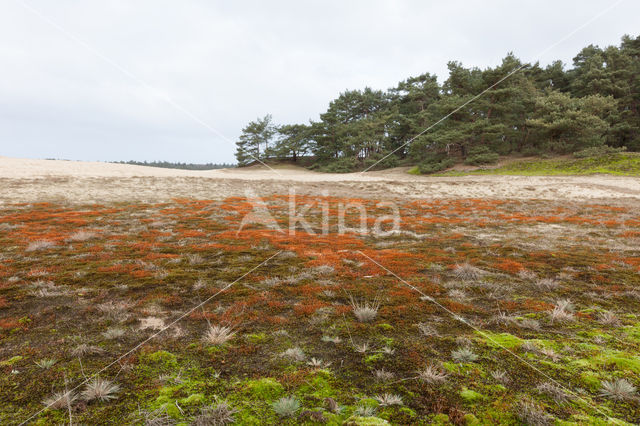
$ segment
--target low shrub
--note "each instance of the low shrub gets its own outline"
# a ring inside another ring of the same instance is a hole
[[[574,158],[582,158],[595,157],[620,153],[626,151],[627,149],[626,147],[622,147],[618,148],[612,147],[605,145],[600,146],[596,146],[584,149],[573,153]]]
[[[488,164],[495,163],[499,159],[499,155],[496,153],[491,151],[488,147],[484,146],[478,146],[470,149],[468,155],[465,160],[465,164],[472,165]]]
[[[426,157],[422,162],[418,164],[418,169],[421,174],[426,174],[438,172],[446,169],[453,166],[455,163],[454,159],[448,157],[446,153],[429,153]]]

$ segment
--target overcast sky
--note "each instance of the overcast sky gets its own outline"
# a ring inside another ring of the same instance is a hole
[[[446,77],[446,61],[458,60],[467,66],[495,66],[509,50],[527,62],[615,2],[601,0],[463,1],[374,1],[291,1],[83,0],[1,0],[0,5],[0,156],[86,160],[162,160],[205,163],[234,161],[234,143],[245,123],[270,112],[277,123],[307,122],[325,111],[330,100],[346,89],[372,88],[385,89],[410,76],[428,72],[437,74],[441,83]],[[618,44],[622,34],[639,35],[640,1],[626,0],[539,58],[544,65],[558,58],[568,63],[583,46]]]

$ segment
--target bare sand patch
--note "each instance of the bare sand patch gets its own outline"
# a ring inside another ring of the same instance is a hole
[[[406,168],[398,168],[381,171],[342,174],[320,173],[297,167],[278,167],[275,172],[265,167],[200,171],[181,170],[96,162],[19,159],[0,157],[0,203],[39,202],[102,203],[104,202],[133,201],[157,202],[178,198],[219,199],[234,196],[244,196],[248,190],[258,195],[286,194],[292,191],[299,194],[382,199],[480,198],[495,199],[607,200],[611,202],[636,202],[640,197],[640,178],[601,175],[587,176],[486,176],[434,177],[409,175]]]

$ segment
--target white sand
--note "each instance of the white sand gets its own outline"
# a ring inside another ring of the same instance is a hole
[[[85,203],[115,201],[162,201],[179,197],[210,199],[244,195],[246,190],[253,190],[257,195],[286,194],[293,190],[298,194],[321,194],[326,190],[330,196],[380,198],[499,198],[580,199],[636,202],[640,197],[640,179],[632,177],[604,176],[490,176],[434,177],[408,175],[405,168],[363,173],[335,174],[319,173],[296,167],[278,167],[275,171],[262,167],[201,171],[194,171],[94,162],[19,159],[0,157],[0,203],[56,201]]]

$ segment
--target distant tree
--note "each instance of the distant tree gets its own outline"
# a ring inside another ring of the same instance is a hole
[[[251,122],[243,129],[238,141],[236,143],[236,157],[239,166],[247,165],[253,161],[265,158],[265,154],[268,150],[269,146],[276,131],[272,121],[272,116],[268,114]]]
[[[291,158],[295,163],[300,155],[305,155],[308,151],[309,147],[310,127],[302,124],[294,124],[292,125],[282,125],[277,127],[277,133],[278,137],[273,150],[273,154],[278,157],[284,157]]]
[[[400,161],[410,160],[420,163],[424,170],[442,169],[460,156],[470,163],[516,152],[527,154],[541,154],[547,152],[565,152],[603,144],[640,151],[640,37],[624,36],[620,45],[603,48],[592,45],[581,50],[567,69],[561,61],[555,61],[543,68],[538,64],[524,64],[510,52],[497,66],[485,68],[467,67],[456,61],[448,62],[449,75],[440,86],[436,76],[426,73],[405,79],[386,91],[367,89],[342,91],[319,117],[308,124],[280,126],[273,144],[274,129],[269,116],[248,124],[238,142],[237,158],[240,164],[247,164],[256,158],[284,157],[296,160],[302,155],[312,154],[318,167],[324,170],[345,171],[372,166],[389,167]]]
[[[604,144],[609,125],[604,117],[616,109],[616,101],[611,97],[605,97],[598,95],[593,95],[581,98],[573,98],[570,94],[554,91],[549,91],[536,100],[534,117],[528,120],[528,124],[533,130],[534,136],[531,140],[541,151],[561,153],[568,153],[595,146],[600,146]]]

